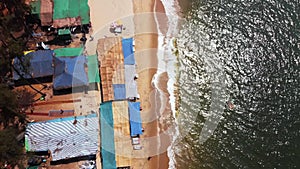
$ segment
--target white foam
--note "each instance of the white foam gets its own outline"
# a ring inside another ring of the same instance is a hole
[[[175,106],[176,102],[174,85],[176,82],[176,69],[175,65],[177,60],[172,50],[174,47],[173,45],[174,35],[176,35],[178,31],[177,29],[178,23],[179,18],[176,9],[177,1],[173,0],[174,1],[168,0],[161,0],[162,3],[165,9],[166,14],[168,19],[168,29],[166,35],[162,34],[159,28],[157,16],[155,16],[155,20],[157,24],[158,36],[158,50],[157,54],[158,62],[158,70],[153,81],[156,86],[158,82],[158,77],[162,72],[167,72],[169,78],[167,84],[167,89],[170,96],[169,99],[173,116],[175,119]],[[169,133],[172,141],[170,146],[168,147],[167,152],[169,159],[169,169],[175,168],[176,161],[175,160],[175,153],[173,149],[173,145],[175,141],[179,135],[178,127],[175,127],[175,131],[170,131]],[[165,107],[163,106],[160,108],[162,109]]]

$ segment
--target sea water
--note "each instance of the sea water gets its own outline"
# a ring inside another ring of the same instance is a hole
[[[169,168],[193,168],[197,169],[208,168],[299,168],[300,140],[300,51],[300,3],[296,0],[202,0],[193,0],[191,6],[186,12],[184,16],[186,22],[181,25],[177,40],[178,45],[179,71],[179,112],[176,118],[179,133],[171,148],[175,157],[174,164]]]

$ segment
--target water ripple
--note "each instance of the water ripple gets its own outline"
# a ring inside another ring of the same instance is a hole
[[[180,69],[180,98],[181,104],[178,119],[182,136],[176,144],[177,160],[178,168],[299,168],[300,140],[300,64],[300,52],[299,48],[300,40],[300,5],[298,0],[253,0],[249,1],[217,0],[206,1],[202,0],[195,0],[192,8],[187,16],[187,21],[182,27],[181,36],[178,41]],[[213,115],[209,113],[211,105],[211,92],[213,79],[205,61],[209,57],[217,57],[223,62],[226,79],[226,93],[229,102],[234,105],[234,109],[225,108],[218,126],[211,137],[204,144],[199,144],[198,140],[201,131],[207,118]],[[216,48],[217,52],[211,49]]]

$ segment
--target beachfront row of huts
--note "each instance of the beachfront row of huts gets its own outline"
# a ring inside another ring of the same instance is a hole
[[[53,164],[63,162],[67,160],[78,159],[85,157],[95,156],[100,151],[102,168],[107,168],[130,167],[131,163],[130,158],[123,156],[128,152],[134,148],[139,150],[139,142],[132,145],[132,139],[142,134],[142,124],[140,114],[140,102],[138,102],[139,96],[136,83],[137,75],[135,71],[136,64],[135,63],[133,49],[133,38],[120,39],[122,46],[122,54],[117,64],[103,64],[113,59],[114,55],[107,55],[99,58],[96,56],[86,56],[83,54],[84,48],[62,48],[51,50],[44,50],[32,51],[21,57],[15,57],[14,62],[16,69],[13,74],[13,79],[17,82],[22,80],[21,77],[27,79],[38,79],[48,77],[52,77],[53,90],[58,92],[61,90],[78,87],[87,87],[92,83],[100,83],[102,87],[101,90],[101,98],[102,102],[99,110],[99,114],[95,113],[84,116],[72,116],[64,118],[59,118],[47,121],[29,123],[25,135],[25,146],[27,151],[32,152],[50,152]],[[119,69],[111,70],[105,68],[114,65],[118,65]],[[20,65],[29,63],[30,66],[26,70]],[[113,97],[104,94],[107,89],[111,90],[107,92]],[[108,76],[111,72],[115,76]],[[124,144],[125,139],[129,144]],[[108,80],[113,83],[107,84]],[[102,78],[111,78],[103,80]]]
[[[125,167],[129,168],[131,164],[131,159],[126,154],[132,150],[137,150],[141,149],[139,136],[143,134],[141,117],[140,112],[141,108],[137,88],[137,74],[134,67],[136,67],[133,50],[133,38],[121,39],[122,49],[122,57],[116,65],[120,68],[111,72],[119,77],[110,77],[120,79],[110,84],[109,93],[113,94],[112,99],[102,94],[102,103],[100,104],[99,115],[96,113],[83,116],[74,116],[39,122],[29,123],[26,130],[25,141],[26,150],[36,152],[49,150],[51,153],[51,159],[54,163],[76,158],[96,155],[99,150],[101,155],[101,164],[103,169]],[[82,55],[82,49],[78,48],[61,48],[54,50],[42,50],[29,53],[23,57],[15,59],[14,64],[19,65],[22,59],[29,59],[30,65],[29,72],[23,72],[20,67],[19,73],[26,78],[38,78],[46,76],[53,76],[53,89],[57,90],[75,87],[86,86],[90,83],[96,83],[100,82],[102,87],[108,81],[100,81],[100,77],[106,77],[108,72],[100,70],[105,70],[105,66],[115,66],[111,65],[100,64],[112,59],[113,55],[107,55],[101,58],[99,67],[97,57],[93,56],[86,56]],[[17,80],[21,77],[14,71],[14,79]],[[101,93],[109,88],[101,87]]]
[[[83,46],[58,48],[57,46],[52,50],[44,44],[42,50],[35,50],[24,53],[24,56],[19,56],[15,58],[13,62],[14,66],[13,79],[18,86],[29,83],[43,83],[45,80],[51,83],[51,89],[54,95],[62,95],[66,94],[66,90],[73,89],[82,89],[86,95],[92,86],[99,86],[100,98],[101,103],[98,108],[85,115],[72,111],[61,110],[60,107],[65,102],[61,101],[55,106],[50,107],[61,111],[48,110],[50,114],[46,114],[50,120],[28,123],[25,134],[25,147],[27,152],[38,152],[50,153],[50,160],[53,165],[78,161],[85,159],[92,159],[99,158],[98,164],[92,167],[99,166],[104,169],[125,168],[130,168],[131,164],[131,159],[128,154],[132,151],[137,151],[142,148],[139,137],[143,133],[141,117],[140,113],[141,109],[137,87],[137,82],[138,76],[136,72],[136,65],[134,55],[134,38],[107,37],[98,41],[97,55],[86,56]],[[67,34],[71,36],[73,28],[91,24],[90,23],[88,0],[32,0],[31,5],[33,10],[33,14],[41,21],[40,25],[43,27],[49,27],[49,30],[54,29],[58,30],[58,36]],[[38,101],[34,105],[58,102],[44,99]],[[43,114],[29,112],[31,116]]]
[[[39,18],[41,22],[41,26],[50,26],[54,28],[68,27],[73,26],[79,26],[86,25],[90,23],[90,10],[88,4],[88,0],[31,0],[30,4],[32,8],[32,14]]]
[[[98,53],[100,60],[100,73],[102,89],[101,94],[102,102],[100,106],[100,123],[102,164],[103,168],[113,168],[124,167],[130,168],[131,164],[131,158],[130,158],[132,150],[137,151],[142,148],[139,136],[143,134],[141,115],[141,106],[139,100],[139,96],[137,88],[137,82],[138,76],[136,72],[136,66],[134,55],[134,39],[132,38],[123,39],[119,38],[106,38],[98,41]],[[111,50],[103,52],[105,48],[110,48]],[[112,49],[110,44],[114,44]]]
[[[99,78],[98,63],[97,56],[93,55],[91,56],[87,56],[83,55],[83,48],[60,48],[53,50],[42,50],[32,51],[21,57],[16,57],[13,62],[15,69],[13,73],[13,79],[18,83],[22,83],[22,78],[29,79],[40,79],[49,77],[53,77],[53,89],[58,91],[62,89],[66,89],[74,87],[88,86],[90,83],[94,83],[99,82]]]

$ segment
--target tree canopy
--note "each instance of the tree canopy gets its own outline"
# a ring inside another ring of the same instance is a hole
[[[16,138],[17,134],[17,130],[14,128],[8,128],[4,130],[1,130],[0,133],[0,164],[2,163],[3,165],[6,161],[9,165],[10,164],[13,166],[21,163],[20,160],[24,157],[23,154],[23,147],[18,142]]]
[[[26,51],[26,43],[28,38],[30,34],[30,30],[26,25],[26,15],[30,14],[30,7],[26,4],[24,0],[2,0],[0,3],[0,64],[1,68],[0,73],[1,80],[0,82],[4,82],[12,69],[12,59],[17,56],[22,56],[25,49]]]
[[[12,62],[13,58],[24,55],[23,53],[26,49],[26,45],[31,33],[31,28],[26,25],[26,16],[30,14],[30,6],[25,3],[25,0],[1,0],[0,3],[0,74],[0,124],[2,124],[0,128],[0,166],[6,162],[9,164],[14,165],[20,163],[24,153],[22,145],[21,146],[16,137],[20,132],[18,128],[19,121],[23,121],[25,119],[25,115],[20,113],[23,108],[27,108],[33,101],[33,95],[29,92],[25,90],[17,91],[13,91],[7,86],[12,76],[13,67]]]

